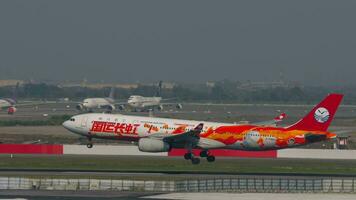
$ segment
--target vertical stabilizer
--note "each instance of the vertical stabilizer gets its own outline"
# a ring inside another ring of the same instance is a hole
[[[160,81],[159,80],[157,91],[155,96],[157,97],[161,97],[162,83],[164,82]]]
[[[330,124],[333,119],[336,112],[342,100],[343,96],[342,94],[329,94],[327,97],[316,106],[303,118],[296,123],[286,128],[290,130],[294,129],[303,130],[323,131],[327,131],[328,128]]]
[[[113,86],[110,91],[109,98],[114,99],[115,95],[114,97],[115,93],[115,89]]]

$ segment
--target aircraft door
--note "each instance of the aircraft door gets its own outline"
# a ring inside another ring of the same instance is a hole
[[[85,128],[86,127],[87,127],[88,116],[84,116],[83,118],[82,116],[81,127]]]

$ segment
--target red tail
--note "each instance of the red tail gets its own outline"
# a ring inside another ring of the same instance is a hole
[[[303,130],[326,131],[328,128],[330,124],[333,119],[338,107],[341,102],[343,95],[341,94],[329,94],[327,97],[311,110],[306,116],[296,123],[286,128],[290,130],[294,129]]]

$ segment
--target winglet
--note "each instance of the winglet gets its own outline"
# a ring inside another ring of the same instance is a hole
[[[114,99],[115,95],[115,87],[112,87],[110,91],[109,98]]]
[[[203,128],[204,124],[202,123],[200,123],[200,124],[196,126],[193,130],[197,132],[201,132]]]

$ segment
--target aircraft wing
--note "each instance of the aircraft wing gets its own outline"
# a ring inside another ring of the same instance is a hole
[[[148,137],[156,139],[161,139],[165,142],[172,144],[173,143],[190,143],[200,138],[199,137],[199,136],[203,128],[203,123],[201,123],[193,129],[184,133],[178,134],[168,134],[170,135],[164,134],[153,134]]]
[[[161,101],[167,101],[176,100],[178,98],[164,98],[166,99],[161,99]]]
[[[269,126],[273,125],[276,126],[286,118],[288,116],[284,113],[281,113],[281,114],[277,116],[272,120],[265,121],[253,123],[250,124],[264,126]]]
[[[114,105],[119,105],[117,106],[123,105],[127,105],[128,104],[126,100],[126,102],[122,101],[123,102],[115,102]]]

